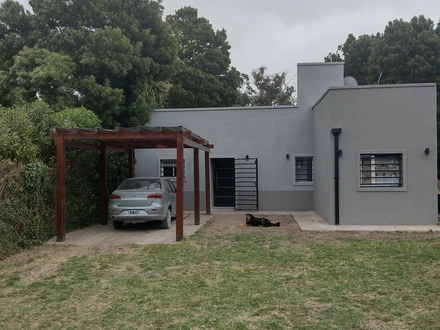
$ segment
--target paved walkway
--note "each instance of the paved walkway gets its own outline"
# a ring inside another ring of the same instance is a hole
[[[435,231],[440,231],[440,225],[400,225],[402,226],[394,225],[330,225],[318,215],[312,211],[306,211],[302,212],[293,212],[291,213],[302,230],[307,231],[387,231],[391,232],[404,231],[424,232]]]
[[[157,244],[167,244],[176,242],[176,226],[174,219],[170,229],[161,229],[157,223],[150,223],[124,226],[121,230],[114,230],[111,222],[106,226],[96,225],[71,232],[66,234],[66,240],[63,242],[57,242],[55,237],[49,240],[47,244],[72,245],[115,245],[136,244],[140,245]],[[263,214],[268,217],[272,214],[291,214],[303,231],[411,231],[427,232],[431,231],[440,231],[440,225],[426,226],[407,226],[353,225],[330,225],[313,211],[292,212],[290,211],[263,212],[259,211],[255,214]],[[214,210],[212,215],[208,215],[201,213],[200,225],[194,225],[194,220],[193,213],[184,213],[184,225],[183,232],[185,237],[191,236],[216,214],[225,213],[244,214],[247,212],[238,212],[222,210],[218,211]]]

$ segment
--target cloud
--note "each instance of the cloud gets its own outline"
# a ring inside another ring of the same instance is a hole
[[[395,0],[340,0],[336,1],[324,0],[295,1],[289,0],[224,0],[220,1],[204,0],[162,0],[165,15],[174,14],[176,10],[188,5],[198,9],[199,15],[208,19],[216,30],[225,28],[231,48],[232,65],[242,72],[247,73],[263,65],[267,67],[269,73],[282,72],[296,72],[296,63],[321,61],[330,52],[335,52],[339,44],[343,44],[350,33],[356,35],[382,33],[389,21],[401,18],[407,21],[414,16],[424,15],[437,22],[440,17],[432,14],[440,15],[440,0],[419,0],[415,1]],[[25,0],[19,2],[28,4]]]

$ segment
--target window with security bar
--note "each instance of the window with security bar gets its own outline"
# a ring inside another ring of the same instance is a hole
[[[313,182],[313,157],[311,156],[296,156],[295,159],[295,183],[300,183]]]
[[[396,188],[403,187],[403,153],[398,153],[396,154],[360,154],[360,188],[379,188],[383,187],[388,188]]]
[[[160,176],[163,177],[169,177],[167,178],[177,177],[177,160],[173,159],[169,159],[165,160],[161,159],[163,160],[160,160]],[[185,165],[183,170],[184,174],[184,179],[185,177]]]

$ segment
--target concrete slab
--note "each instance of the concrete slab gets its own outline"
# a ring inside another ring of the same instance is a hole
[[[107,225],[96,225],[71,232],[66,234],[66,238],[64,242],[56,242],[56,236],[48,241],[48,244],[67,245],[117,245],[136,244],[140,245],[159,244],[167,244],[176,242],[176,223],[174,218],[170,229],[161,229],[159,225],[153,222],[143,224],[129,225],[125,225],[121,230],[114,230],[110,220]],[[194,217],[193,213],[185,213],[184,218],[183,233],[185,238],[191,236],[214,216],[210,215],[201,214],[200,225],[194,225]]]
[[[307,231],[374,231],[393,232],[406,231],[419,232],[440,231],[440,225],[435,225],[431,226],[425,225],[409,225],[403,226],[391,225],[393,226],[385,225],[330,225],[323,219],[313,211],[305,211],[301,212],[290,212],[302,230]]]

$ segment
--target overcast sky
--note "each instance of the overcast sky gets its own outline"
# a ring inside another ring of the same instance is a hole
[[[198,9],[199,16],[207,18],[211,23],[215,30],[225,28],[231,48],[231,56],[232,64],[241,72],[250,74],[251,70],[263,66],[267,67],[269,73],[288,72],[290,76],[295,75],[297,63],[312,62],[322,62],[324,57],[330,52],[335,52],[339,44],[343,44],[350,33],[356,35],[382,33],[388,22],[397,19],[410,20],[413,16],[424,15],[437,23],[440,17],[440,0],[307,0],[303,1],[282,0],[162,0],[165,11],[165,15],[174,14],[176,10],[185,6],[190,6]],[[18,1],[29,8],[27,0]]]

